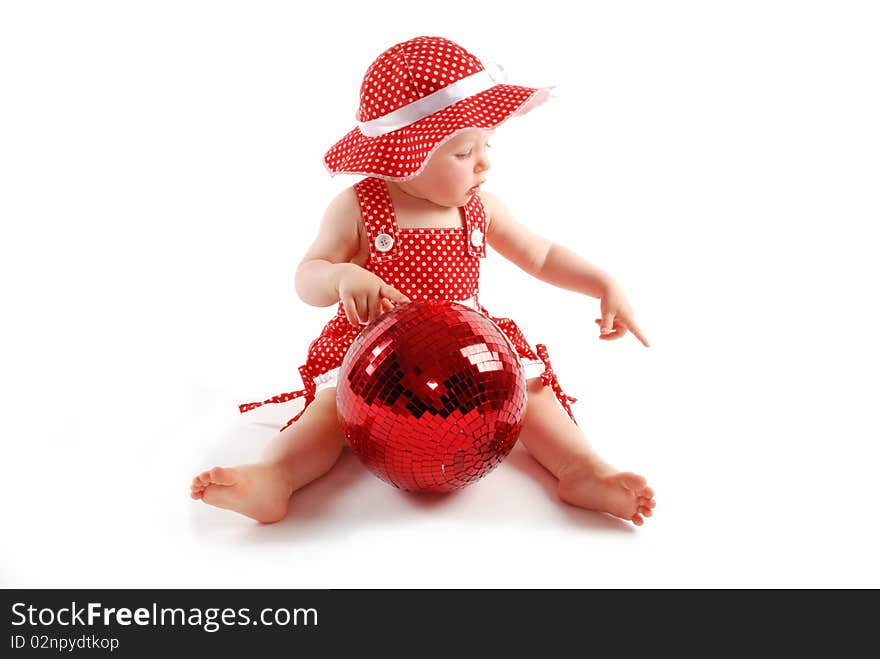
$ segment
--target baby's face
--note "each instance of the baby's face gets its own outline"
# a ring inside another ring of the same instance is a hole
[[[490,165],[488,157],[489,140],[494,133],[494,129],[469,129],[459,134],[441,146],[430,158],[423,172],[402,187],[413,194],[439,205],[449,207],[458,207],[466,205],[475,191],[472,189],[485,182]]]

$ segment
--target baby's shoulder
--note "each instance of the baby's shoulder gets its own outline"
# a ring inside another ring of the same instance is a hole
[[[361,211],[357,196],[352,185],[345,188],[333,197],[326,207],[322,221],[322,227],[327,230],[353,235],[360,235]]]
[[[347,244],[359,244],[361,235],[360,227],[361,212],[356,195],[352,187],[347,187],[335,195],[327,205],[320,223],[319,240],[330,241],[340,241]]]
[[[325,217],[338,218],[354,218],[355,220],[360,217],[360,209],[356,193],[353,186],[348,186],[342,190],[331,199],[325,212]]]
[[[486,190],[480,189],[480,201],[482,202],[483,210],[486,216],[486,221],[487,229],[498,210],[503,204],[497,195]]]

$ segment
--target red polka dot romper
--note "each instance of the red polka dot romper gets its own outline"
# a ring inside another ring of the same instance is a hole
[[[370,250],[368,261],[363,267],[414,301],[441,300],[457,301],[483,313],[496,323],[510,340],[520,357],[527,378],[540,377],[544,385],[552,387],[557,398],[574,421],[570,406],[575,399],[564,394],[553,371],[545,345],[539,343],[533,351],[516,324],[511,319],[492,316],[477,300],[481,258],[486,256],[486,215],[479,195],[474,195],[466,206],[460,208],[463,226],[450,228],[399,228],[394,209],[385,181],[370,176],[354,185]],[[363,327],[353,327],[347,320],[341,301],[335,317],[326,324],[320,334],[309,346],[306,363],[298,368],[305,389],[275,396],[265,401],[242,404],[239,411],[245,412],[267,403],[280,403],[305,396],[305,408],[286,424],[285,428],[299,418],[321,389],[335,387],[338,372],[347,351]]]

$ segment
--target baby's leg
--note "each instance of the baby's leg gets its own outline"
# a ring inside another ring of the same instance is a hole
[[[297,490],[328,472],[337,461],[345,444],[344,437],[339,426],[336,410],[335,388],[327,388],[319,393],[300,419],[274,437],[266,447],[259,462],[231,468],[217,467],[196,476],[191,484],[191,496],[206,503],[238,512],[263,523],[275,522],[286,516],[291,495]]]
[[[602,459],[594,450],[580,429],[571,419],[556,399],[552,390],[536,378],[528,381],[528,404],[520,439],[533,457],[558,479],[558,493],[561,499],[573,505],[614,515],[641,526],[644,516],[650,516],[655,505],[652,488],[647,487],[645,477],[629,472],[620,472]]]

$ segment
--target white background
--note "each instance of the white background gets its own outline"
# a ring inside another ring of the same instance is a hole
[[[878,395],[877,223],[880,218],[879,12],[871,2],[466,2],[433,3],[141,2],[5,2],[0,9],[0,218],[2,222],[2,421],[0,583],[7,586],[526,587],[877,587]],[[370,475],[349,452],[331,474],[295,495],[288,519],[269,527],[188,499],[189,480],[203,468],[251,460],[301,402],[270,406],[239,416],[237,404],[301,387],[296,368],[332,310],[308,307],[295,296],[294,271],[330,198],[357,178],[327,176],[320,157],[353,123],[361,77],[372,59],[393,44],[421,34],[442,35],[505,67],[514,83],[560,85],[561,96],[496,131],[490,185],[523,223],[610,271],[624,287],[653,346],[597,340],[598,302],[533,280],[492,251],[484,264],[481,299],[491,312],[516,318],[532,342],[545,342],[581,425],[603,455],[619,467],[644,473],[657,492],[657,514],[641,528],[557,502],[552,478],[519,449],[481,482],[440,500],[402,494]]]

